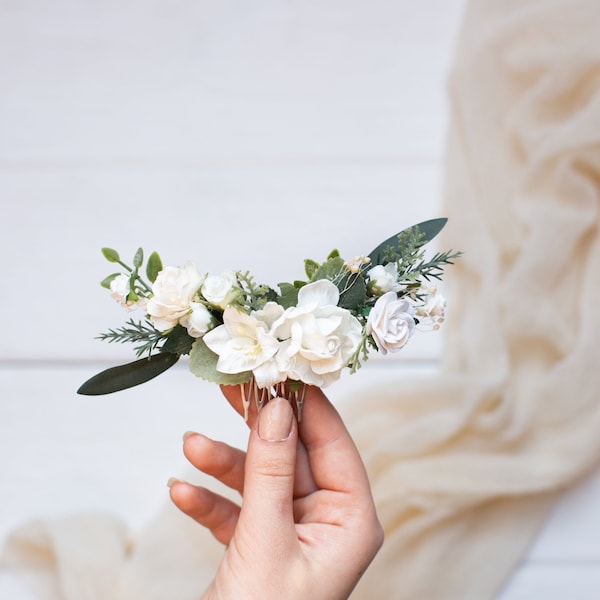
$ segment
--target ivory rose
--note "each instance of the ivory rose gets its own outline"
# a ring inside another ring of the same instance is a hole
[[[398,276],[398,270],[395,263],[389,263],[384,266],[382,265],[376,265],[367,272],[368,282],[369,289],[375,294],[380,295],[392,291],[398,291],[401,287],[397,280]]]
[[[276,357],[280,370],[286,373],[289,378],[322,387],[339,378],[342,368],[346,366],[362,339],[362,329],[358,320],[347,310],[337,306],[339,299],[339,290],[330,280],[319,280],[301,288],[299,292],[297,306],[289,308],[283,314],[273,325],[273,334],[282,342]]]
[[[208,275],[202,285],[201,292],[203,296],[209,304],[220,308],[225,309],[238,294],[239,292],[236,288],[236,279],[235,274],[229,271],[225,271],[219,275]]]
[[[127,297],[130,291],[129,279],[130,278],[122,274],[112,279],[109,285],[111,292],[111,296],[115,301],[119,302],[122,306],[126,306],[127,301]]]
[[[380,297],[376,302],[369,315],[366,326],[366,333],[372,336],[378,348],[384,355],[390,352],[397,352],[405,345],[414,332],[415,324],[413,316],[413,309],[410,303],[404,299],[398,299],[395,292],[388,292]]]
[[[160,272],[153,284],[152,289],[153,295],[147,303],[147,312],[151,321],[159,331],[166,331],[178,324],[191,311],[193,298],[204,281],[204,277],[197,269],[193,263],[189,262],[183,267],[167,267]]]
[[[187,328],[188,334],[192,337],[197,338],[201,337],[214,326],[214,320],[209,310],[202,304],[198,302],[191,302],[191,310],[185,316],[180,319],[180,324]]]

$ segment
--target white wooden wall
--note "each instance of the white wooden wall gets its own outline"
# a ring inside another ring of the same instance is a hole
[[[250,0],[211,2],[204,0],[0,0],[0,239],[2,319],[0,342],[0,540],[25,520],[83,510],[109,511],[140,529],[166,499],[165,480],[183,470],[180,433],[193,428],[240,445],[246,441],[243,425],[229,412],[213,386],[198,381],[182,366],[143,387],[100,399],[76,396],[77,385],[100,369],[133,358],[129,347],[109,346],[93,339],[98,332],[121,324],[126,315],[97,284],[112,268],[100,255],[100,246],[115,246],[128,260],[138,246],[159,251],[167,265],[193,260],[203,269],[249,268],[260,281],[272,283],[302,276],[304,257],[322,259],[335,246],[348,256],[370,251],[373,245],[405,226],[439,214],[442,148],[447,118],[445,83],[464,0],[325,0],[321,2]],[[600,598],[599,477],[566,495],[501,600]],[[427,372],[435,369],[442,336],[432,335],[417,339],[394,368]],[[349,386],[367,386],[369,378],[390,376],[390,362],[374,362],[353,380],[331,388],[334,400],[341,402]],[[15,600],[27,596],[7,574],[0,576],[0,598]]]

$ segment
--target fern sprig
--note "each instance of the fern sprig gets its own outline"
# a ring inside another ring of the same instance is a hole
[[[150,354],[158,346],[161,341],[165,339],[163,333],[154,328],[150,322],[142,323],[141,321],[135,322],[131,317],[127,322],[125,326],[115,329],[109,329],[108,332],[101,334],[95,338],[110,343],[132,343],[140,345],[133,347],[137,357],[139,357],[146,353]]]
[[[443,267],[447,265],[453,264],[453,260],[461,256],[463,252],[454,252],[450,250],[445,252],[438,252],[428,261],[421,260],[417,265],[410,268],[409,271],[404,273],[402,277],[403,281],[413,281],[422,278],[428,281],[432,279],[442,280]]]

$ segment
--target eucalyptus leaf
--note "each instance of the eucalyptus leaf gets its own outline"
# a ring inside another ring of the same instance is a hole
[[[88,380],[76,392],[83,395],[103,395],[130,388],[148,381],[159,375],[174,365],[179,360],[179,355],[168,353],[160,353],[121,366],[113,367],[99,373]]]
[[[164,352],[179,354],[189,354],[195,339],[189,335],[186,328],[178,324],[168,333],[167,338],[161,349]]]
[[[154,251],[150,256],[147,263],[146,268],[146,274],[150,282],[154,283],[159,272],[163,270],[162,262],[158,253]]]
[[[140,246],[140,248],[138,248],[133,258],[133,263],[136,269],[136,270],[140,268],[143,263],[143,250]]]
[[[276,301],[285,309],[291,307],[296,306],[298,298],[299,289],[292,284],[288,283],[279,283],[278,286],[281,292],[280,296]]]
[[[409,232],[416,229],[423,238],[421,245],[424,245],[433,239],[443,228],[447,222],[447,218],[438,218],[423,222],[408,228],[399,233],[392,236],[379,245],[368,255],[371,260],[371,265],[385,265],[387,261],[385,259],[385,250],[390,247],[398,247],[398,236]]]
[[[311,259],[305,259],[304,263],[305,265],[305,272],[308,279],[310,280],[315,272],[319,267],[319,263]]]
[[[119,253],[115,250],[114,249],[105,247],[101,249],[103,256],[110,262],[118,262],[120,261],[120,257]]]
[[[338,281],[341,275],[347,272],[344,260],[339,256],[337,256],[329,259],[316,270],[313,276],[312,281],[323,279],[327,279],[333,281]]]
[[[100,283],[101,286],[105,288],[110,289],[110,284],[114,279],[120,275],[120,273],[112,273],[112,274],[103,279]]]
[[[248,371],[236,374],[228,374],[222,373],[217,370],[218,355],[210,350],[201,338],[195,341],[190,352],[190,370],[194,375],[211,382],[224,385],[235,385],[247,382],[251,379],[252,373]]]

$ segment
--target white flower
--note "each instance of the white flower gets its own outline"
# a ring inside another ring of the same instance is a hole
[[[214,321],[210,311],[201,303],[195,302],[191,302],[191,312],[188,313],[180,319],[180,324],[187,328],[188,333],[191,337],[198,338],[202,336],[213,327]]]
[[[336,286],[329,280],[319,280],[300,288],[297,306],[289,308],[273,326],[273,334],[282,341],[280,349],[276,357],[280,370],[286,373],[289,378],[322,387],[339,378],[342,368],[346,365],[362,340],[362,329],[358,320],[347,310],[338,306],[339,292]]]
[[[398,298],[394,292],[388,292],[377,300],[368,317],[366,328],[366,333],[372,336],[378,348],[384,355],[388,352],[395,352],[401,349],[407,342],[414,332],[415,324],[413,316],[413,308],[407,300]]]
[[[211,304],[224,310],[229,303],[238,295],[238,291],[235,286],[236,284],[236,278],[234,272],[226,271],[218,275],[208,275],[203,283],[201,290],[203,297]]]
[[[377,265],[369,270],[367,273],[369,279],[368,286],[372,293],[379,295],[392,291],[399,291],[401,287],[397,280],[398,276],[398,271],[395,263],[389,263],[384,266],[382,265]]]
[[[127,306],[127,297],[130,291],[129,277],[125,275],[121,274],[114,278],[110,283],[111,297],[118,302],[123,306]]]
[[[217,370],[227,374],[236,374],[251,370],[259,387],[271,386],[286,379],[286,374],[281,372],[273,358],[279,349],[279,342],[269,331],[268,323],[276,320],[283,312],[283,308],[275,303],[269,302],[262,311],[257,311],[249,315],[234,307],[228,306],[223,313],[223,325],[217,327],[205,335],[203,339],[208,348],[219,355]]]
[[[435,318],[433,317],[443,318],[445,313],[446,301],[443,295],[437,292],[437,288],[433,286],[427,289],[427,296],[423,305],[417,308],[417,314],[418,316]]]
[[[188,315],[192,308],[193,299],[203,282],[204,278],[193,263],[189,262],[183,267],[167,267],[160,272],[152,285],[153,297],[148,301],[147,311],[151,321],[159,331],[165,331],[172,328]]]
[[[124,307],[131,309],[138,307],[143,307],[146,303],[146,298],[140,298],[136,301],[128,300],[128,296],[130,292],[130,279],[128,275],[121,274],[111,280],[109,285],[111,292],[111,297]]]

